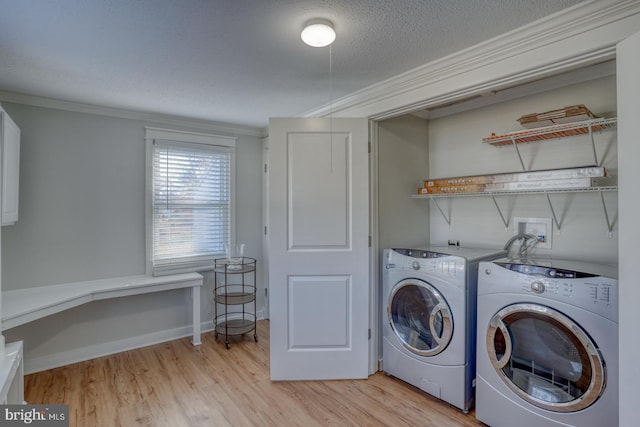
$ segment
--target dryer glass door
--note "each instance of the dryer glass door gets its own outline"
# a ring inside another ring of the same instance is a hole
[[[566,316],[550,307],[529,303],[520,303],[508,306],[499,311],[490,321],[486,341],[489,359],[500,376],[507,386],[526,401],[541,408],[558,412],[573,412],[586,408],[596,401],[604,390],[606,382],[605,364],[596,345],[581,327]]]
[[[449,306],[444,298],[437,289],[428,283],[417,279],[407,279],[398,283],[393,289],[390,296],[387,309],[389,322],[395,334],[405,347],[412,352],[421,356],[433,356],[442,352],[450,342],[453,332],[453,325],[451,313]]]

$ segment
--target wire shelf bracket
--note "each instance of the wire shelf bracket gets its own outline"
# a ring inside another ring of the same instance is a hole
[[[605,186],[603,187],[592,187],[573,189],[543,190],[511,191],[489,192],[458,193],[442,194],[424,194],[412,195],[411,197],[415,199],[431,199],[449,226],[451,226],[452,220],[451,209],[447,215],[440,205],[437,199],[444,198],[467,197],[484,197],[489,196],[493,202],[505,227],[509,228],[509,221],[506,217],[495,196],[500,195],[545,195],[548,204],[552,215],[554,223],[559,233],[561,229],[562,222],[558,217],[550,196],[550,194],[589,193],[599,192],[609,235],[611,236],[616,222],[616,218],[611,219],[609,210],[604,197],[605,192],[617,191],[618,186]]]
[[[494,193],[490,193],[491,198],[493,201],[495,206],[506,229],[508,229],[509,225],[509,222],[505,217],[500,207],[495,198],[495,197]]]
[[[610,238],[611,237],[616,220],[611,221],[610,218],[607,207],[604,197],[604,192],[600,190],[600,195],[604,212],[606,223],[607,221],[607,226],[609,234]]]
[[[449,212],[449,216],[446,215],[443,210],[438,203],[437,199],[435,198],[431,198],[431,199],[443,217],[449,226],[451,226],[451,212]]]
[[[547,193],[549,192],[545,193],[546,197],[552,216],[555,225],[557,230],[559,234],[561,230],[561,223],[558,219],[552,203],[551,200],[549,193]]]
[[[483,142],[491,145],[498,146],[512,145],[515,149],[523,171],[527,171],[518,144],[554,139],[587,134],[591,142],[592,151],[594,159],[594,164],[599,165],[598,157],[595,143],[594,132],[612,128],[617,125],[617,118],[599,118],[587,120],[542,127],[538,128],[512,132],[502,135],[483,138]]]

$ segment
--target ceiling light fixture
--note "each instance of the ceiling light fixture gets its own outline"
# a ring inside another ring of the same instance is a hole
[[[302,40],[308,45],[312,47],[323,47],[331,45],[336,38],[336,34],[333,25],[330,21],[323,19],[315,19],[306,23],[301,35]]]

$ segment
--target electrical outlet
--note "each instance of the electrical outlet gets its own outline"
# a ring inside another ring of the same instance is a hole
[[[539,239],[536,247],[540,248],[551,249],[552,247],[552,223],[551,218],[529,218],[513,217],[514,231],[513,235],[520,234],[530,234],[535,236]]]

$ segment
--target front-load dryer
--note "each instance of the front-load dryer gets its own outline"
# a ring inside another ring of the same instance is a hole
[[[478,280],[476,418],[493,427],[531,426],[542,427],[575,426],[584,427],[618,426],[618,292],[617,269],[613,266],[555,260],[502,259],[480,263]]]
[[[504,250],[463,248],[455,246],[435,246],[422,249],[385,249],[383,253],[383,318],[382,368],[386,373],[413,385],[430,394],[468,412],[473,402],[473,384],[475,372],[475,307],[478,261],[498,258],[505,255]]]

